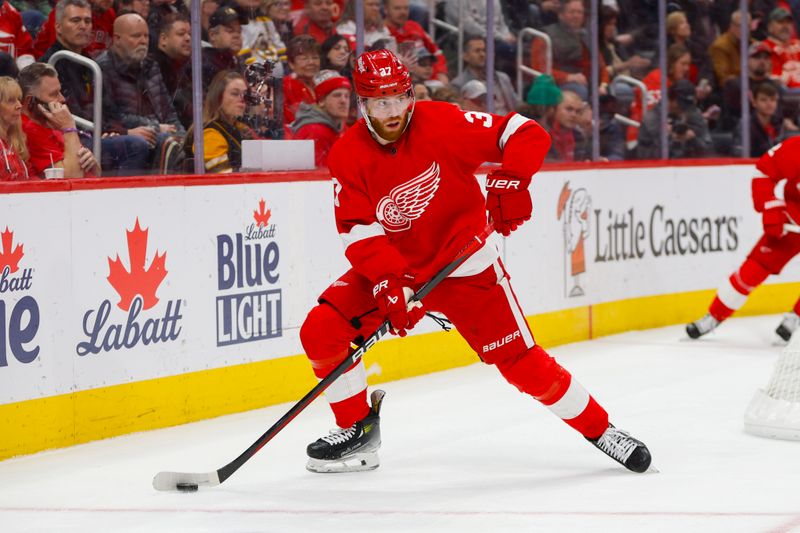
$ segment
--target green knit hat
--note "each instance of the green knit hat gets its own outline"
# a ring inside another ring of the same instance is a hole
[[[550,75],[544,74],[537,77],[531,86],[526,99],[527,103],[533,105],[542,105],[549,106],[558,104],[563,100],[562,92],[556,84],[554,78]]]

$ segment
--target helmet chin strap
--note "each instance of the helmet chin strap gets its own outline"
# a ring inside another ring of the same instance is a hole
[[[365,119],[365,122],[373,138],[382,145],[390,144],[395,141],[388,140],[380,136],[374,128],[371,122],[370,116],[368,115],[364,98],[358,96],[358,104],[360,112]],[[401,137],[408,127],[410,123],[415,107],[416,99],[412,95],[412,102],[409,107],[410,108],[406,122],[406,123],[397,140]]]

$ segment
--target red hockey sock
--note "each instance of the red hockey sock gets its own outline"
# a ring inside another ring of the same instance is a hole
[[[531,395],[542,403],[569,425],[588,438],[597,438],[608,426],[608,416],[606,412],[573,377],[539,346],[533,348],[514,358],[497,362],[496,365],[507,381],[523,392]]]
[[[356,333],[353,327],[332,307],[326,304],[320,304],[310,312],[300,331],[300,339],[317,378],[323,379],[345,359],[349,352],[350,341]],[[367,384],[363,361],[359,361],[353,365],[330,385],[325,394],[335,415],[337,425],[344,428],[350,427],[353,423],[364,418],[369,412],[369,406],[367,402]]]
[[[710,314],[719,321],[723,321],[745,304],[748,295],[769,276],[769,272],[753,260],[748,257],[737,271],[733,273],[719,290],[709,309]]]

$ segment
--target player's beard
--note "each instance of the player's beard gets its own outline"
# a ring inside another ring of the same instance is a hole
[[[410,116],[410,112],[407,110],[402,116],[392,117],[383,121],[379,121],[376,119],[370,118],[371,124],[375,131],[375,133],[383,139],[389,142],[394,142],[398,140],[405,131]],[[399,127],[389,130],[384,127],[383,123],[389,123],[396,122],[399,121]]]

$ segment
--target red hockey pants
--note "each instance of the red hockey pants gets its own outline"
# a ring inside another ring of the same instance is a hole
[[[460,278],[447,278],[423,300],[427,310],[440,312],[449,318],[460,333],[485,363],[495,365],[509,383],[537,399],[568,424],[586,437],[597,438],[608,426],[608,414],[572,376],[541,348],[536,344],[500,260],[478,275]],[[322,379],[346,357],[352,341],[369,336],[384,320],[375,310],[370,281],[351,269],[330,286],[320,297],[320,303],[309,314],[300,331],[300,338],[317,377]],[[368,414],[366,373],[360,361],[334,382],[326,393],[339,426],[348,427]]]

